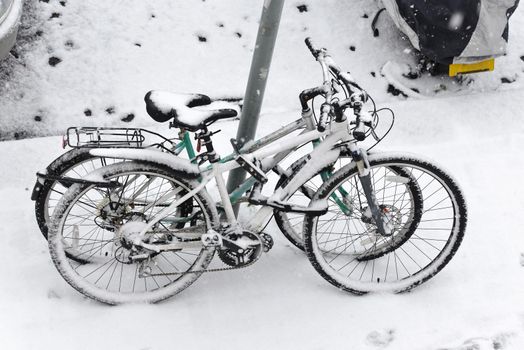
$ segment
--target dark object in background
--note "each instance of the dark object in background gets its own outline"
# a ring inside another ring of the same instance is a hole
[[[508,39],[508,20],[518,6],[519,0],[427,0],[423,1],[415,0],[382,0],[387,11],[397,26],[409,39],[413,46],[425,56],[434,61],[441,64],[466,64],[477,63],[495,58],[505,54],[506,46]]]

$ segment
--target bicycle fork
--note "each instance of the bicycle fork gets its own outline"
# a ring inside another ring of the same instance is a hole
[[[378,233],[383,236],[391,236],[393,232],[391,227],[385,222],[385,216],[382,209],[379,205],[376,197],[372,182],[370,165],[368,159],[367,153],[361,149],[357,147],[354,143],[350,143],[349,146],[353,160],[356,164],[360,181],[368,204],[368,209],[370,210],[371,216],[377,227]]]

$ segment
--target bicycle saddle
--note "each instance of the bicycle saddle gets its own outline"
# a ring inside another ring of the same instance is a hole
[[[237,116],[237,111],[232,109],[226,109],[212,110],[194,107],[205,106],[211,104],[211,100],[208,96],[201,94],[190,94],[174,93],[163,91],[154,90],[148,92],[145,96],[146,109],[148,114],[157,122],[165,122],[172,119],[172,126],[180,128],[185,128],[191,131],[195,131],[203,128],[218,120],[230,118]]]

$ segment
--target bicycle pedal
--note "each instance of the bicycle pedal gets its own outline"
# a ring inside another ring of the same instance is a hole
[[[274,244],[274,241],[272,237],[268,234],[263,232],[261,232],[258,234],[262,242],[263,246],[263,252],[266,253],[270,251]]]
[[[201,238],[202,242],[205,247],[221,247],[223,244],[222,236],[217,232],[213,231],[208,231],[207,233],[203,234]]]
[[[240,153],[235,159],[236,162],[240,164],[242,168],[248,172],[251,175],[259,182],[264,184],[268,181],[267,177],[263,171],[253,162]]]

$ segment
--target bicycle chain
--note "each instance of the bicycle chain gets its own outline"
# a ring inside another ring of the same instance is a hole
[[[252,265],[260,259],[260,257],[255,260],[252,261],[247,264],[241,266],[233,267],[228,267],[211,269],[194,271],[178,272],[163,273],[149,274],[151,273],[138,272],[144,277],[151,277],[179,275],[183,275],[193,273],[200,273],[198,274],[209,272],[219,272],[231,270],[242,269],[248,267]]]
[[[240,269],[245,268],[250,266],[259,260],[263,253],[267,253],[272,248],[274,243],[272,238],[267,234],[261,231],[258,235],[260,236],[261,242],[263,246],[263,251],[259,257],[255,260],[243,265],[239,266],[233,266],[221,268],[193,271],[180,272],[160,273],[153,274],[149,273],[144,274],[144,272],[138,272],[144,277],[151,277],[173,275],[184,275],[190,273],[196,273],[217,272]]]

